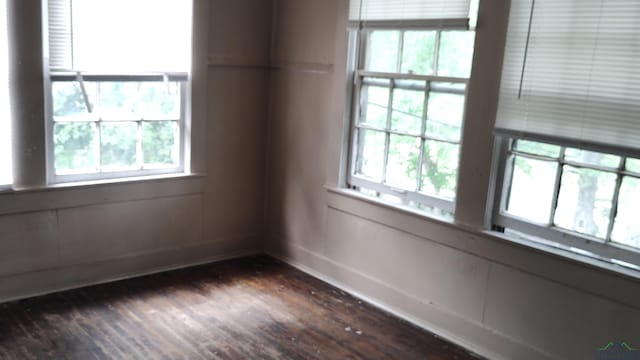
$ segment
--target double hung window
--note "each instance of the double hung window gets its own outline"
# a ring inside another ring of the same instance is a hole
[[[184,171],[185,160],[185,122],[188,105],[188,83],[191,57],[191,2],[182,0],[48,0],[49,79],[48,83],[47,148],[49,181],[54,182],[98,179]]]
[[[496,228],[553,241],[556,245],[619,263],[640,265],[640,227],[637,220],[640,203],[640,89],[636,84],[640,74],[637,64],[640,45],[637,40],[640,35],[640,5],[637,1],[573,0],[514,0],[512,4],[498,115],[496,126],[499,172],[493,218]]]
[[[453,213],[456,190],[459,153],[465,109],[467,83],[470,76],[474,46],[475,32],[469,29],[469,1],[415,1],[400,6],[392,1],[351,1],[352,47],[358,49],[352,66],[354,83],[352,114],[351,151],[348,184],[353,188],[370,195],[427,210],[435,209],[446,214]]]

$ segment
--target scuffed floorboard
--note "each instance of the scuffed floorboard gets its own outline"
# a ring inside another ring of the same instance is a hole
[[[317,279],[268,257],[251,257],[101,285],[0,305],[0,359],[107,359],[407,359],[478,359],[465,351],[405,322],[391,316]]]

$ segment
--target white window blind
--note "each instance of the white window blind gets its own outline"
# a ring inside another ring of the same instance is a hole
[[[513,0],[511,7],[511,15],[504,63],[502,84],[496,130],[499,134],[578,144],[589,143],[624,149],[640,149],[640,39],[640,1],[634,0]]]
[[[404,20],[468,19],[469,15],[470,5],[470,0],[350,0],[350,11],[349,20],[354,21]]]
[[[49,57],[52,70],[62,70],[127,73],[134,72],[187,72],[190,66],[191,55],[191,1],[181,0],[48,0],[49,39]]]
[[[8,69],[8,50],[7,33],[6,0],[0,0],[0,186],[12,183],[11,158],[11,122],[9,106]]]

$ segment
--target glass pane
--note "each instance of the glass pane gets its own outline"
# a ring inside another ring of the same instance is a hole
[[[86,105],[84,97],[80,86],[78,82],[52,82],[51,86],[52,92],[54,121],[88,121],[92,120]],[[91,83],[84,83],[90,105],[93,107],[95,103],[95,84]]]
[[[446,76],[467,78],[470,77],[474,48],[475,32],[471,31],[442,31],[439,51],[439,57],[437,73],[440,76]]]
[[[420,147],[420,138],[409,136],[391,135],[387,168],[386,182],[390,185],[409,190],[415,190],[417,186],[417,168],[419,159]]]
[[[99,85],[99,104],[96,110],[102,119],[107,120],[136,120],[140,119],[139,110],[139,94],[140,83],[134,82],[101,82]]]
[[[380,87],[368,86],[364,86],[362,90],[362,112],[363,117],[359,120],[368,125],[384,129],[386,129],[389,99],[389,89]]]
[[[506,211],[510,214],[535,222],[548,225],[550,218],[554,193],[555,189],[555,181],[559,163],[548,161],[535,160],[519,156],[515,156],[510,191],[508,198],[508,202]]]
[[[453,144],[436,141],[427,140],[425,143],[425,151],[423,163],[422,182],[422,192],[429,194],[451,199],[455,198],[457,185],[457,173],[459,162],[459,146]]]
[[[84,172],[91,172],[96,171],[97,167],[96,150],[96,128],[94,123],[89,123],[74,122],[70,123],[56,123],[54,126],[54,144],[55,166],[56,174]]]
[[[403,44],[402,65],[402,72],[405,73],[425,75],[432,75],[434,71],[433,67],[434,63],[434,56],[436,33],[435,31],[406,31],[404,34]]]
[[[620,165],[621,157],[619,156],[594,152],[583,150],[571,148],[567,148],[565,152],[565,158],[567,161],[571,161],[583,164],[604,166],[614,168],[618,168]]]
[[[626,165],[626,169],[630,171],[640,173],[640,160],[636,159],[627,159]]]
[[[127,122],[125,123],[103,123],[101,126],[101,163],[104,168],[130,168],[136,165],[137,159],[137,149],[138,137],[137,135],[138,127],[137,123]]]
[[[144,163],[147,165],[157,166],[168,165],[174,165],[179,163],[178,130],[178,126],[176,122],[168,121],[160,121],[156,122],[147,122],[143,123],[143,144]]]
[[[638,215],[640,208],[640,179],[631,177],[625,177],[621,185],[618,205],[618,209],[612,234],[612,240],[619,243],[635,247],[640,249],[640,221],[638,221]]]
[[[392,117],[391,124],[391,129],[398,131],[409,132],[418,135],[421,133],[422,125],[422,120],[424,104],[424,92],[418,91],[399,89],[394,90]]]
[[[180,84],[177,82],[171,82],[167,83],[161,82],[143,82],[140,86],[140,110],[142,117],[146,120],[178,120],[180,117]]]
[[[357,173],[364,175],[375,180],[381,181],[382,179],[384,163],[385,139],[385,135],[383,132],[368,130],[359,130],[359,147],[357,163]]]
[[[531,141],[523,140],[516,140],[514,148],[518,151],[535,155],[546,156],[556,158],[560,157],[561,148],[560,146]]]
[[[564,165],[562,180],[555,219],[554,223],[560,227],[596,237],[602,238],[606,236],[616,180],[616,175],[610,173],[589,169],[582,169]]]
[[[426,135],[444,140],[459,141],[461,136],[461,130],[463,118],[465,99],[463,95],[450,94],[431,92],[429,98],[427,120],[427,128]]]
[[[369,36],[369,46],[367,54],[367,59],[365,69],[367,70],[379,72],[398,72],[398,55],[400,32],[398,31],[372,31]]]

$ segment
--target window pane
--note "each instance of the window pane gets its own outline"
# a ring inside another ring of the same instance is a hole
[[[640,201],[640,179],[631,177],[625,177],[621,186],[618,205],[618,210],[612,235],[612,240],[619,243],[635,247],[640,249],[640,223],[638,220],[638,213]]]
[[[427,122],[427,136],[445,140],[460,141],[465,100],[464,96],[460,95],[432,92],[429,95]]]
[[[422,192],[429,194],[451,199],[455,198],[457,183],[457,173],[459,161],[459,146],[448,143],[427,140],[425,143],[422,178]]]
[[[567,161],[571,161],[583,164],[604,166],[614,168],[618,168],[620,165],[621,157],[619,156],[606,154],[571,148],[567,148],[565,152],[565,158]]]
[[[77,82],[52,82],[53,113],[55,121],[90,121],[92,118],[87,108],[80,84]],[[96,90],[95,83],[84,83],[90,105],[93,107],[95,104],[95,98]]]
[[[398,53],[400,33],[399,31],[372,31],[369,36],[369,45],[365,70],[380,72],[398,72]]]
[[[385,140],[385,135],[383,132],[368,130],[359,130],[359,156],[358,160],[357,173],[361,174],[378,181],[382,180],[384,162]]]
[[[388,111],[389,97],[389,89],[387,88],[370,86],[364,86],[362,89],[362,112],[363,117],[359,120],[363,123],[379,128],[386,129]]]
[[[417,171],[420,149],[420,138],[408,136],[391,135],[390,141],[388,162],[387,167],[387,183],[393,186],[408,190],[416,190],[417,184]]]
[[[176,0],[110,0],[106,1],[84,0],[73,0],[73,5],[68,15],[73,29],[73,60],[74,70],[102,71],[112,73],[130,73],[156,71],[186,71],[190,68],[192,1]]]
[[[398,131],[409,132],[418,135],[420,134],[422,127],[422,120],[424,104],[424,92],[418,91],[399,89],[394,89],[393,108],[391,124],[391,129]]]
[[[467,78],[470,77],[474,48],[475,32],[471,31],[442,31],[439,51],[439,57],[437,74],[441,76],[447,76]]]
[[[640,160],[636,159],[627,159],[626,165],[626,169],[630,171],[640,173]]]
[[[425,75],[429,75],[433,74],[434,55],[436,32],[434,31],[408,31],[404,33],[402,61],[402,72],[405,73]]]
[[[555,219],[555,224],[560,227],[596,237],[602,238],[606,236],[616,180],[616,175],[610,173],[589,169],[582,169],[564,165],[562,180]]]
[[[510,191],[506,210],[509,214],[535,222],[548,225],[551,213],[554,192],[556,175],[559,165],[555,162],[536,160],[519,156],[515,156]]]
[[[178,126],[176,122],[168,121],[158,121],[156,122],[147,122],[143,123],[143,147],[144,161],[145,165],[158,166],[175,165],[179,163],[178,138]]]
[[[531,141],[523,140],[516,140],[514,148],[518,151],[535,155],[545,156],[557,158],[560,156],[561,148],[560,146]]]
[[[137,139],[138,127],[137,123],[130,122],[122,123],[103,123],[101,126],[101,163],[104,168],[118,169],[135,167],[137,160]]]
[[[95,172],[97,168],[96,149],[96,128],[94,123],[89,123],[73,122],[71,123],[56,123],[54,127],[54,140],[55,168],[57,174],[85,172]]]
[[[179,83],[175,82],[163,83],[165,82],[143,82],[140,86],[140,108],[141,116],[146,120],[178,120],[180,117],[180,88]]]
[[[139,110],[139,91],[140,83],[134,82],[101,82],[99,85],[99,103],[96,111],[103,120],[136,120],[140,119]]]

